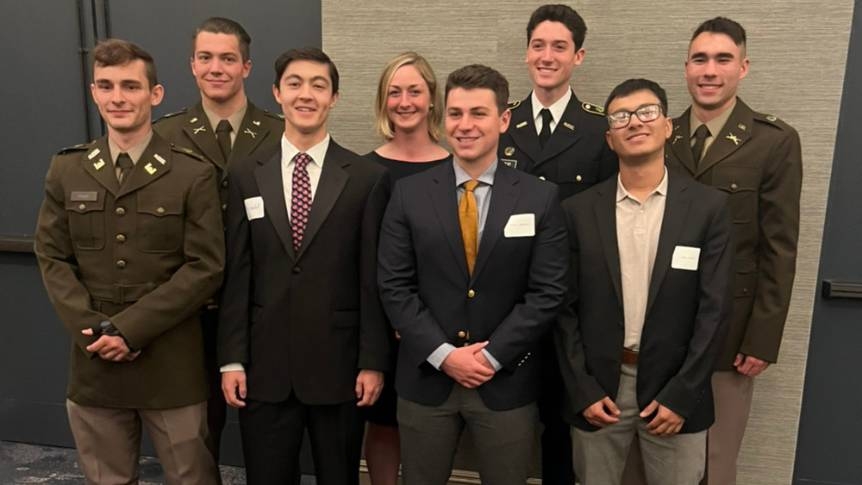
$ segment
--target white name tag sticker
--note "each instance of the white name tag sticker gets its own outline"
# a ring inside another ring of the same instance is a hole
[[[694,271],[698,270],[699,256],[702,248],[685,246],[676,246],[672,257],[671,268],[676,269]]]
[[[526,213],[524,214],[515,214],[511,215],[504,229],[504,235],[506,238],[527,237],[531,237],[535,236],[535,215],[532,213]]]
[[[264,216],[264,202],[262,197],[258,196],[245,199],[244,203],[247,215],[249,221],[265,217]]]

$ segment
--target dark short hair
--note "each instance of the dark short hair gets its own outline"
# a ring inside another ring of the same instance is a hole
[[[152,56],[140,46],[136,44],[125,40],[112,38],[101,41],[96,45],[92,52],[94,67],[101,67],[120,66],[125,65],[136,60],[140,60],[144,62],[146,75],[150,89],[158,84],[156,68]]]
[[[243,62],[250,60],[250,50],[251,38],[245,29],[237,22],[231,19],[220,17],[210,17],[202,22],[197,28],[192,39],[193,43],[193,54],[194,56],[195,45],[198,34],[205,32],[219,34],[226,34],[236,36],[239,43],[239,47]]]
[[[611,102],[617,98],[627,96],[639,91],[651,91],[659,100],[663,113],[666,117],[668,113],[668,104],[666,92],[658,83],[647,79],[639,78],[635,79],[629,79],[616,86],[609,95],[604,105],[605,112],[609,114],[608,109]]]
[[[538,25],[545,21],[549,21],[562,23],[571,33],[576,50],[581,48],[585,39],[587,27],[583,18],[573,9],[567,5],[559,4],[548,4],[538,7],[532,14],[527,25],[527,41],[529,45],[533,32]]]
[[[339,86],[339,76],[338,71],[334,63],[327,54],[318,48],[314,47],[307,47],[298,49],[291,49],[281,54],[276,60],[274,64],[275,73],[274,86],[279,87],[282,75],[291,62],[299,60],[305,60],[327,65],[328,66],[332,89],[332,94],[337,94]]]
[[[724,34],[731,38],[736,45],[745,49],[746,41],[746,33],[742,25],[735,21],[728,18],[719,16],[705,21],[698,26],[691,37],[691,41],[704,32],[720,34]]]
[[[507,108],[509,93],[509,87],[507,79],[499,72],[490,67],[478,64],[472,64],[458,69],[450,73],[447,79],[445,90],[445,95],[448,102],[448,95],[451,90],[457,88],[468,89],[490,89],[494,94],[498,112],[502,114]]]

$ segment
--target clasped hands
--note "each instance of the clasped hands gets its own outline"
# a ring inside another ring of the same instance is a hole
[[[118,335],[101,335],[97,340],[86,347],[87,352],[97,353],[103,360],[115,362],[130,362],[136,359],[140,355],[141,351],[131,351],[123,338]],[[90,336],[94,336],[94,331],[91,327],[81,330],[82,335]]]
[[[652,434],[658,436],[673,436],[680,431],[685,422],[685,418],[654,400],[638,415],[643,419],[655,414],[647,425],[647,430]],[[600,428],[619,422],[620,411],[614,401],[607,396],[585,408],[582,414],[589,423]]]
[[[485,341],[457,348],[449,353],[441,365],[440,369],[462,386],[471,389],[475,388],[483,384],[492,378],[496,372],[482,351],[489,343]]]

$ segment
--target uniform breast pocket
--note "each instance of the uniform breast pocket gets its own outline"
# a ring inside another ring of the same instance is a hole
[[[68,216],[70,236],[76,248],[87,250],[99,250],[104,248],[105,242],[105,234],[104,191],[80,192],[72,192],[66,202],[66,208]]]
[[[758,212],[758,192],[760,176],[758,168],[743,166],[726,166],[716,168],[713,178],[713,186],[729,194],[728,203],[733,224],[747,224],[756,220]]]
[[[183,213],[183,200],[181,196],[172,194],[163,194],[142,192],[137,195],[137,236],[138,248],[144,252],[172,252],[180,249],[184,240],[183,225],[184,220]]]

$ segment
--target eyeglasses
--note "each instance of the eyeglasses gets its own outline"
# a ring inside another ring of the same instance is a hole
[[[610,128],[615,129],[621,129],[627,127],[630,123],[632,113],[642,122],[646,123],[656,120],[662,114],[663,110],[660,104],[648,104],[639,107],[634,111],[618,111],[607,116]]]

